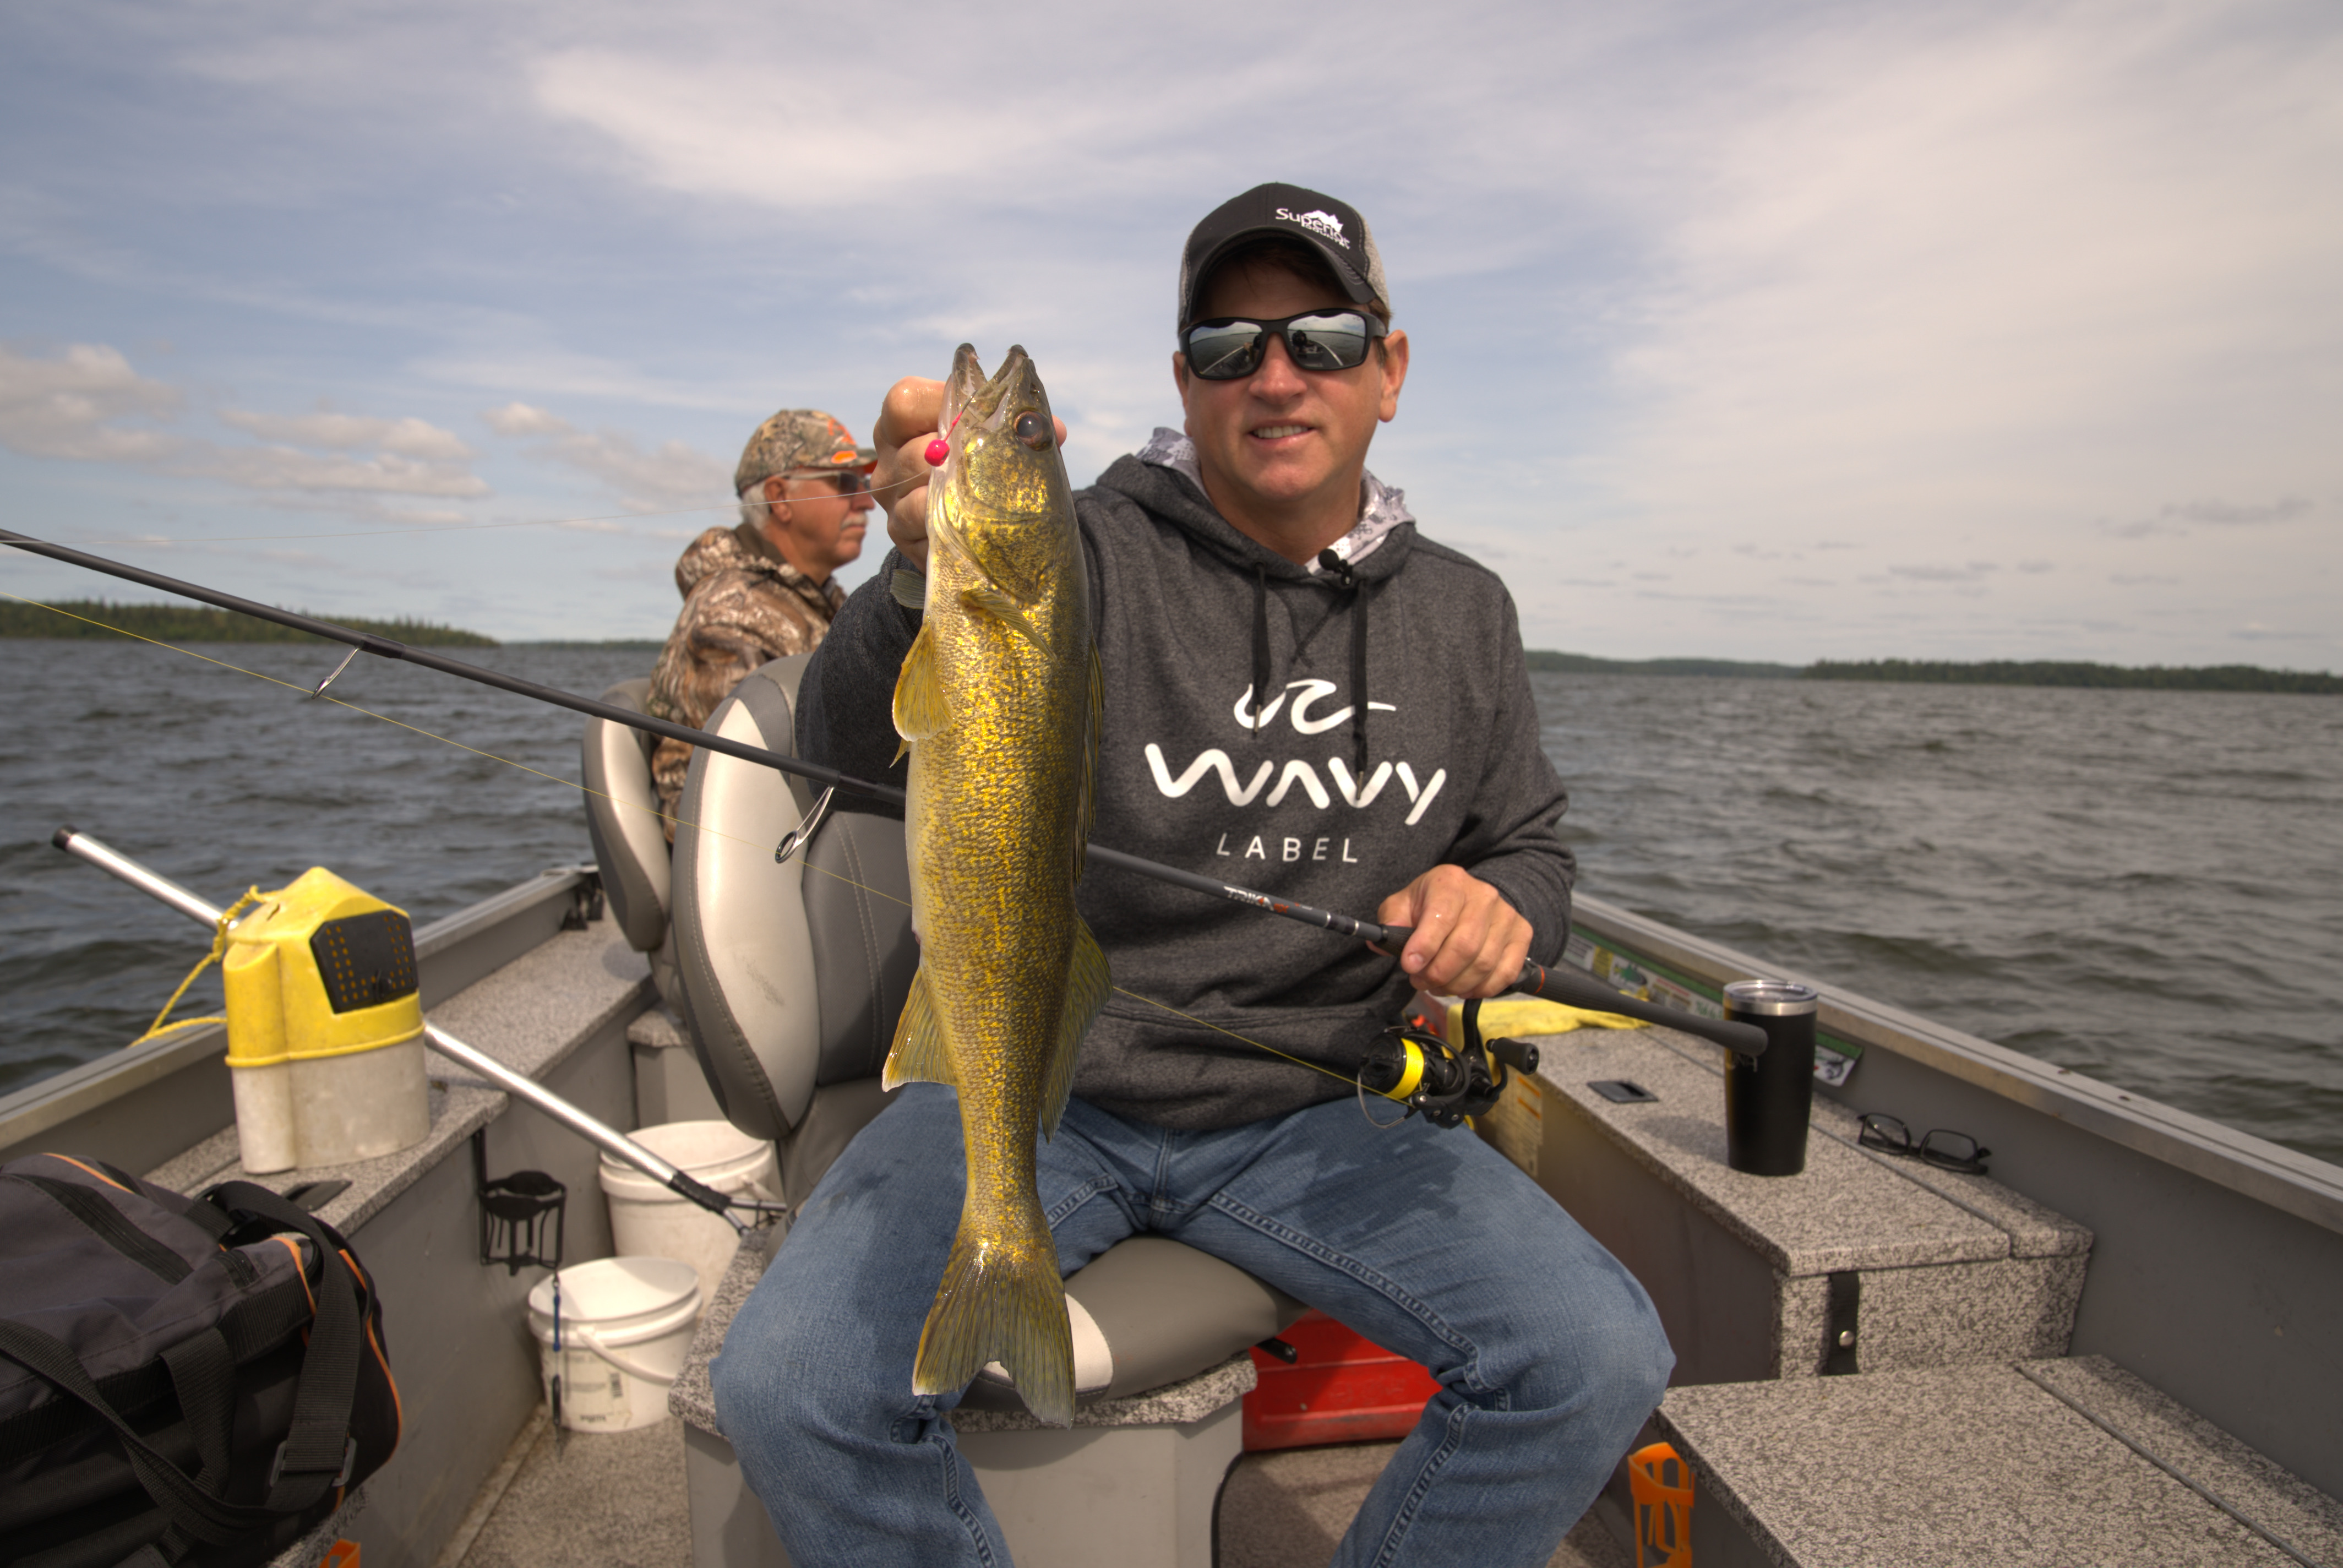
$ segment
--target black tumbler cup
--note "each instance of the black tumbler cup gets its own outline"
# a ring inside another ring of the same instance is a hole
[[[1729,1052],[1725,1073],[1725,1111],[1728,1165],[1735,1171],[1767,1176],[1795,1175],[1804,1170],[1811,1107],[1818,992],[1793,981],[1751,980],[1728,983],[1724,989],[1725,1017],[1759,1027],[1768,1037],[1767,1050],[1755,1059]]]

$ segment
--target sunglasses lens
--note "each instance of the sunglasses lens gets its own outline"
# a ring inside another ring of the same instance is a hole
[[[1251,375],[1260,364],[1260,342],[1263,329],[1254,322],[1204,323],[1191,328],[1185,340],[1190,369],[1204,379],[1236,379]]]
[[[1296,317],[1286,326],[1286,343],[1296,365],[1302,369],[1320,371],[1353,368],[1364,362],[1369,340],[1365,321],[1355,313],[1340,313]]]
[[[1261,368],[1261,325],[1256,321],[1212,321],[1188,328],[1188,367],[1209,382],[1233,382]]]

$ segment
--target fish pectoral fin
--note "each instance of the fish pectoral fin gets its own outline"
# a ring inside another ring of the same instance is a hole
[[[1045,654],[1048,647],[1032,626],[1022,606],[1006,591],[990,582],[964,588],[960,596],[962,603],[971,610],[988,615],[1001,622]]]
[[[951,711],[940,678],[933,625],[923,625],[904,659],[893,699],[893,719],[900,737],[908,743],[924,740],[948,728],[951,720]]]
[[[891,576],[890,587],[890,595],[897,603],[908,608],[924,610],[927,580],[923,574],[908,568],[900,568]]]
[[[913,1392],[933,1394],[960,1392],[991,1361],[1001,1361],[1031,1413],[1047,1425],[1069,1426],[1073,1413],[1074,1377],[1071,1327],[1052,1238],[1041,1211],[1029,1196],[1016,1222],[979,1229],[964,1213],[923,1330],[913,1371]]]
[[[915,972],[882,1073],[882,1088],[890,1091],[910,1081],[930,1081],[957,1088],[957,1081],[930,1000],[926,970],[923,966]]]
[[[1074,1068],[1082,1040],[1103,1004],[1111,986],[1108,961],[1087,924],[1077,919],[1065,1003],[1050,1071],[1042,1089],[1041,1126],[1045,1136],[1053,1137],[1069,1098]]]

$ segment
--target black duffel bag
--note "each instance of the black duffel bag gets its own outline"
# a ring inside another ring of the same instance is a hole
[[[399,1437],[399,1407],[385,1354],[380,1299],[340,1233],[280,1196],[247,1181],[226,1181],[192,1200],[96,1162],[43,1154],[0,1165],[0,1563],[9,1568],[236,1568],[266,1561],[331,1515],[352,1486],[387,1460]]]

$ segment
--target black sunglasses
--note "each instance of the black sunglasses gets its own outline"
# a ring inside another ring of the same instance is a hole
[[[1966,1134],[1943,1130],[1930,1131],[1916,1145],[1907,1126],[1900,1119],[1882,1113],[1865,1113],[1860,1117],[1859,1145],[1900,1157],[1916,1157],[1936,1167],[1968,1173],[1986,1174],[1984,1159],[1992,1152]]]
[[[1388,335],[1387,324],[1366,313],[1348,310],[1316,311],[1270,321],[1223,318],[1194,323],[1181,337],[1190,370],[1203,380],[1237,380],[1252,375],[1262,364],[1272,333],[1281,336],[1296,367],[1311,371],[1351,370],[1364,363],[1370,342]]]
[[[820,479],[834,479],[836,491],[841,497],[850,497],[870,490],[870,483],[868,476],[857,470],[821,469],[795,471],[784,476],[792,478]]]

